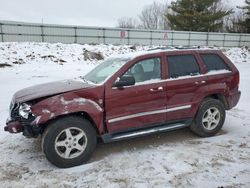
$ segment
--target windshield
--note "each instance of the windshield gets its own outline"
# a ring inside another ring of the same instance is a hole
[[[125,64],[129,61],[129,59],[115,58],[110,58],[102,63],[96,67],[91,71],[84,77],[85,79],[97,84],[104,82],[104,81],[115,73]]]

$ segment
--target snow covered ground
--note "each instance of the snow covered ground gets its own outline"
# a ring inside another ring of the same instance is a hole
[[[154,135],[108,144],[99,143],[90,163],[69,169],[59,169],[51,165],[46,159],[41,150],[39,139],[27,139],[20,134],[16,135],[5,133],[3,129],[8,113],[9,103],[14,92],[22,88],[39,83],[81,76],[102,61],[91,58],[86,58],[86,50],[99,53],[105,58],[113,54],[125,53],[135,51],[129,46],[98,45],[96,46],[71,44],[73,45],[37,43],[0,43],[0,171],[0,187],[128,187],[246,187],[250,187],[250,86],[250,50],[246,48],[240,48],[222,49],[235,63],[241,73],[240,87],[242,94],[241,99],[237,107],[227,113],[225,125],[217,136],[209,138],[200,138],[194,135],[187,129]],[[137,50],[144,50],[149,47],[137,47]]]

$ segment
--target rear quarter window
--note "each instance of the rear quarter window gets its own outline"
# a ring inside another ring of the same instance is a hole
[[[167,57],[168,65],[169,72],[170,78],[177,78],[183,76],[191,76],[195,75],[200,74],[199,66],[198,65],[195,57],[193,56],[195,55],[172,55]]]
[[[216,54],[201,54],[201,56],[206,67],[207,67],[208,71],[219,70],[230,70],[228,66],[221,57]]]

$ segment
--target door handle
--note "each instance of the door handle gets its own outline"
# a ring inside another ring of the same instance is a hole
[[[151,92],[155,92],[159,90],[151,88],[150,90]]]
[[[164,88],[163,87],[160,87],[156,88],[152,88],[151,87],[150,92],[159,92],[164,90]]]
[[[199,81],[201,82],[197,81],[196,80],[195,85],[199,85],[204,84],[207,82],[203,80],[204,81]]]
[[[158,91],[163,91],[163,87],[158,87]]]

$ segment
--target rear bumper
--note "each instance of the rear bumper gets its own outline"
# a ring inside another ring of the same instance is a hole
[[[11,133],[19,133],[23,131],[23,128],[20,122],[18,121],[10,121],[12,122],[7,122],[5,128],[4,126],[4,131]]]
[[[228,98],[228,102],[229,108],[230,109],[237,105],[237,104],[239,101],[241,94],[241,92],[239,91],[235,91],[237,92],[230,93]]]

